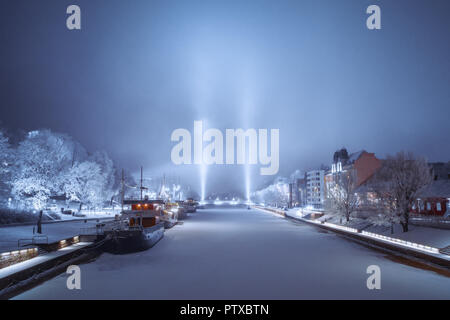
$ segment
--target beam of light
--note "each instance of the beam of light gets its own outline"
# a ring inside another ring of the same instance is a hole
[[[244,72],[242,79],[242,85],[241,87],[243,91],[241,92],[242,106],[242,117],[241,119],[243,127],[247,129],[252,127],[252,120],[256,111],[255,108],[254,90],[253,85],[254,83],[250,70]],[[250,203],[251,193],[251,166],[249,163],[249,158],[250,146],[246,143],[246,157],[247,155],[246,163],[244,167],[244,176],[245,196],[246,204]]]
[[[206,188],[207,170],[207,165],[203,164],[201,164],[200,167],[200,178],[201,196],[201,201],[203,201],[205,200],[206,192]]]
[[[246,164],[248,165],[245,165],[245,181],[246,199],[248,203],[250,200],[251,181],[250,174],[250,165]]]
[[[204,147],[203,140],[202,138],[201,143],[202,145],[200,157],[202,162],[199,166],[200,176],[200,201],[204,201],[206,197],[206,189],[208,166],[205,162],[203,158],[203,149]],[[202,131],[202,136],[205,129],[205,126],[207,122],[206,119],[202,119],[203,126]]]
[[[191,79],[192,105],[196,111],[195,113],[194,120],[202,121],[203,125],[203,130],[208,125],[207,120],[203,117],[207,117],[208,111],[214,101],[212,100],[214,91],[213,80],[216,75],[213,71],[213,61],[207,56],[205,56],[200,44],[198,45],[201,47],[194,46],[193,51],[188,55],[191,55],[190,59],[192,71],[191,74],[195,76]],[[198,165],[199,166],[200,186],[200,200],[204,201],[206,197],[207,166],[203,163]]]

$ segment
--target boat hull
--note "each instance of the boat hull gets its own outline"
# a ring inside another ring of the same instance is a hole
[[[165,222],[164,220],[164,225],[165,229],[169,229],[176,225],[177,224],[177,220],[166,220]]]
[[[148,228],[144,228],[141,230],[136,229],[134,230],[123,230],[115,231],[105,235],[110,238],[105,244],[105,251],[115,254],[120,254],[129,253],[147,250],[155,245],[164,235],[164,223],[160,223],[156,225]]]

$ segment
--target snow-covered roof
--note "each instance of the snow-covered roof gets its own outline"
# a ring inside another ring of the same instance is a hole
[[[429,197],[450,198],[450,180],[435,180],[437,181],[433,181],[430,185],[426,187],[419,193],[421,197]]]
[[[361,150],[361,151],[356,152],[349,155],[349,158],[348,163],[353,163],[358,159],[360,158],[363,153],[367,153],[366,152],[365,150]]]

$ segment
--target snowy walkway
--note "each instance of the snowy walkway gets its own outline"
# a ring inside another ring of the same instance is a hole
[[[42,227],[43,234],[47,235],[49,243],[72,237],[80,234],[80,228],[95,226],[97,222],[93,220],[86,222],[76,220],[78,221],[62,222],[47,224],[43,224]],[[13,227],[0,227],[0,253],[9,251],[18,250],[18,239],[31,239],[33,236],[33,226],[15,226]]]
[[[0,269],[0,279],[5,278],[14,274],[36,266],[51,260],[64,256],[82,248],[86,247],[92,244],[91,242],[80,242],[52,252],[46,254],[40,255],[31,259],[21,262],[5,268]]]
[[[180,225],[166,231],[165,237],[154,247],[148,251],[124,255],[104,254],[92,263],[81,265],[82,290],[68,290],[66,286],[67,275],[63,274],[17,297],[21,299],[127,299],[266,299],[333,298],[375,299],[388,298],[415,298],[450,299],[450,278],[433,269],[427,270],[404,264],[402,260],[365,247],[329,232],[325,232],[311,226],[278,217],[273,214],[254,210],[230,209],[200,210]],[[381,269],[381,290],[375,291],[366,288],[367,277],[366,270],[369,265],[378,265]]]
[[[363,219],[352,218],[350,222],[347,226],[352,228],[361,229],[365,231],[403,240],[422,244],[428,246],[439,248],[444,248],[450,245],[450,230],[444,229],[439,229],[430,227],[418,226],[410,224],[408,233],[403,232],[400,225],[396,224],[394,227],[394,234],[391,234],[391,230],[390,226],[378,226],[370,225],[370,223]],[[316,220],[321,221],[326,221],[335,224],[339,224],[339,218],[330,215],[326,215]],[[291,209],[285,214],[295,217],[299,217],[298,209]]]

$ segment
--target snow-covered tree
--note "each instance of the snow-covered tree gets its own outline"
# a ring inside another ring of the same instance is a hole
[[[4,174],[8,172],[11,165],[12,160],[13,156],[13,151],[10,145],[8,137],[6,137],[4,133],[0,129],[0,175]]]
[[[49,198],[53,194],[61,194],[64,181],[61,173],[71,166],[73,155],[73,142],[71,138],[65,135],[53,133],[49,130],[42,130],[29,132],[25,139],[19,145],[15,154],[14,168],[11,179],[12,193],[13,197],[24,207],[28,209],[30,205],[35,209],[39,210],[44,208]]]
[[[100,173],[102,176],[101,181],[102,179],[103,186],[100,196],[104,201],[109,200],[116,195],[118,190],[116,186],[117,186],[116,181],[116,170],[113,162],[109,157],[105,151],[96,151],[89,160],[96,162],[100,167]]]
[[[352,213],[355,212],[359,205],[359,198],[355,192],[356,186],[356,181],[355,172],[351,170],[343,172],[336,175],[334,181],[328,185],[327,192],[327,199],[325,203],[325,206],[328,212],[341,217],[345,217],[346,221],[349,222]]]
[[[421,189],[431,183],[432,177],[430,169],[426,161],[422,158],[416,157],[411,153],[400,152],[393,156],[388,156],[372,180],[371,187],[379,204],[377,205],[384,210],[385,218],[393,223],[398,221],[401,225],[404,232],[408,232],[410,211]]]
[[[107,185],[107,179],[103,173],[102,175],[102,168],[98,163],[91,161],[85,161],[81,162],[76,162],[66,173],[64,178],[65,182],[62,189],[70,201],[80,202],[80,210],[83,204],[91,205],[94,206],[99,205],[105,200],[103,190]]]
[[[372,213],[368,219],[373,225],[380,226],[390,227],[391,233],[392,235],[394,232],[394,226],[396,223],[400,223],[400,217],[397,213],[394,198],[393,199],[389,193],[380,192],[378,198],[370,200],[369,203],[364,204],[367,211]],[[375,195],[377,194],[372,192],[370,193]]]
[[[252,200],[257,203],[261,203],[262,202],[270,205],[277,206],[287,206],[289,199],[289,185],[284,179],[276,178],[274,183],[263,189],[258,191],[254,192],[252,196]]]
[[[9,140],[1,130],[0,131],[0,204],[4,204],[2,202],[6,202],[5,200],[9,197],[10,187],[9,183],[11,176],[12,164],[14,160],[14,151],[9,142]]]

